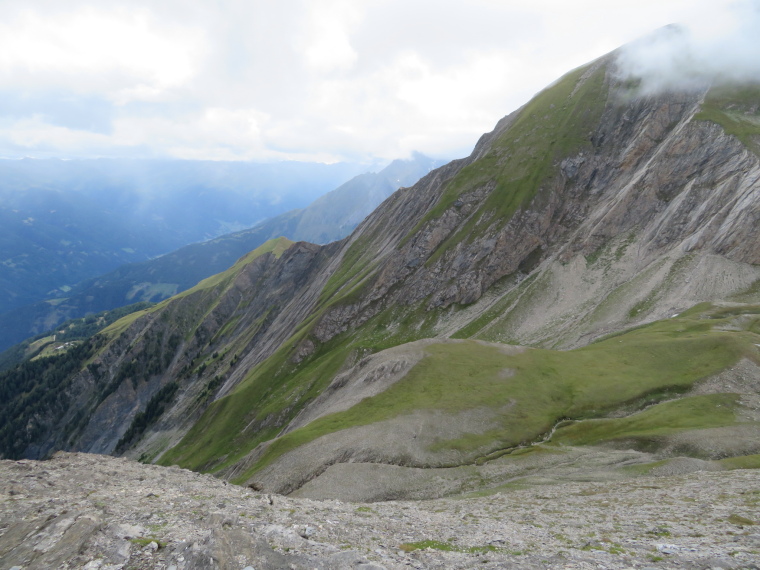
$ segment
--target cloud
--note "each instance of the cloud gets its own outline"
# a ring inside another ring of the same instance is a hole
[[[354,4],[346,0],[335,0],[320,4],[311,4],[305,40],[301,47],[308,67],[318,72],[330,72],[336,70],[348,70],[354,66],[358,58],[358,54],[351,44],[348,29],[354,21],[358,20],[360,16]]]
[[[189,115],[185,121],[178,121],[158,116],[143,118],[122,118],[115,121],[113,138],[120,146],[127,147],[140,145],[146,140],[151,139],[154,145],[165,149],[170,156],[181,159],[202,160],[229,160],[274,159],[278,158],[277,154],[267,150],[262,141],[262,127],[268,120],[268,116],[254,109],[205,108],[202,113]]]
[[[119,154],[241,160],[353,160],[392,159],[417,151],[448,158],[467,155],[480,135],[563,73],[656,28],[698,12],[727,13],[728,0],[650,0],[626,1],[578,0],[574,2],[499,0],[263,0],[164,0],[157,2],[146,0],[29,0],[0,4],[0,156],[113,156]]]
[[[728,10],[711,12],[708,18],[697,18],[688,26],[669,26],[628,45],[619,52],[618,63],[621,76],[641,79],[641,92],[649,94],[666,90],[681,89],[700,89],[713,84],[760,83],[760,1],[746,1],[731,5]]]
[[[103,134],[112,132],[112,121],[114,110],[112,103],[97,96],[87,94],[83,95],[51,92],[33,92],[27,95],[14,91],[0,91],[0,106],[7,121],[31,117],[36,117],[52,125],[78,130],[83,130]]]
[[[84,6],[71,12],[23,10],[6,19],[0,20],[0,74],[4,84],[27,89],[44,88],[61,88],[77,92],[101,92],[119,102],[152,95],[184,83],[193,76],[204,39],[202,28],[189,29],[156,22],[148,10],[105,9]]]
[[[77,154],[104,147],[109,148],[114,146],[112,138],[106,135],[52,124],[37,115],[12,121],[0,123],[0,139],[4,140],[6,149],[15,150],[34,148],[40,156],[56,156],[62,148],[67,153]]]

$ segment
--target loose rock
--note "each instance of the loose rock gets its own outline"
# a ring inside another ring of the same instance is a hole
[[[185,470],[169,469],[105,456],[59,453],[51,461],[0,461],[0,489],[7,490],[10,479],[18,480],[18,494],[0,494],[0,568],[18,569],[79,568],[107,570],[163,568],[170,570],[291,568],[300,569],[499,568],[701,568],[760,568],[760,535],[749,522],[737,527],[735,520],[760,522],[760,472],[753,470],[706,472],[618,481],[541,485],[480,497],[419,501],[392,501],[367,504],[290,498],[266,495]],[[18,477],[20,466],[27,476]]]

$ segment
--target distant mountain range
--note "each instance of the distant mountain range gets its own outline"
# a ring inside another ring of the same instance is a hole
[[[318,197],[366,169],[366,165],[282,162],[269,164],[230,162],[159,160],[25,160],[0,160],[0,313],[47,298],[64,297],[76,283],[110,271],[123,264],[144,261],[191,243],[250,227],[257,222],[309,204]]]
[[[228,268],[239,258],[272,238],[284,236],[296,241],[327,243],[344,237],[381,202],[401,186],[411,185],[441,162],[416,153],[410,160],[397,160],[378,172],[360,174],[319,198],[306,208],[293,210],[264,221],[252,228],[232,233],[209,241],[192,244],[151,260],[127,264],[101,276],[86,280],[70,289],[66,294],[13,309],[0,315],[0,351],[28,337],[48,331],[64,321],[142,301],[156,302],[194,286],[198,281]],[[282,187],[286,183],[272,181],[273,185]]]

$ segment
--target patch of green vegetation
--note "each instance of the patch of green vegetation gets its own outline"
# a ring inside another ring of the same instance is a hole
[[[167,543],[151,537],[136,537],[130,539],[130,542],[139,546],[144,547],[154,542],[158,545],[158,549],[162,549],[166,547]]]
[[[721,459],[714,462],[726,469],[732,470],[737,469],[760,469],[760,454],[755,454],[753,455],[741,456]]]
[[[216,334],[212,339],[212,343],[216,342],[221,339],[227,336],[233,332],[237,326],[240,320],[241,316],[236,316],[227,321],[223,327]],[[262,319],[266,318],[266,314]]]
[[[668,537],[672,536],[670,529],[666,526],[662,525],[647,531],[647,534],[658,537]]]
[[[619,544],[612,544],[607,548],[607,552],[611,554],[620,555],[627,554],[627,551]]]
[[[726,133],[735,137],[756,154],[760,155],[760,104],[760,85],[740,87],[723,87],[711,89],[706,98],[699,113],[695,115],[694,120],[712,122],[721,126]]]
[[[558,429],[553,436],[553,441],[570,445],[591,445],[606,441],[625,439],[639,439],[651,442],[652,438],[692,429],[729,426],[735,423],[735,407],[739,396],[732,394],[712,394],[691,397],[660,403],[636,414],[624,418],[588,420]]]
[[[146,528],[152,532],[155,533],[161,530],[162,530],[168,526],[168,522],[163,522],[161,523],[150,523],[145,525],[145,529]]]
[[[592,550],[604,552],[608,552],[615,554],[619,554],[623,552],[619,547],[611,546],[613,547],[608,547],[600,543],[588,543],[579,549],[585,551],[592,551]],[[612,552],[614,548],[615,552]]]
[[[146,308],[132,313],[114,322],[100,332],[111,341],[121,335],[125,330],[139,318],[152,310],[150,308]]]
[[[417,550],[423,550],[427,548],[444,551],[454,551],[456,547],[452,543],[435,540],[425,540],[409,543],[404,543],[399,546],[400,549],[406,552],[411,552]]]
[[[588,76],[583,77],[592,67],[586,66],[571,72],[537,95],[521,110],[519,115],[502,136],[493,143],[487,154],[463,169],[447,183],[438,202],[407,236],[406,241],[416,234],[423,225],[443,215],[461,196],[483,187],[494,185],[484,202],[457,233],[446,239],[427,263],[432,264],[446,250],[464,240],[471,241],[487,229],[490,219],[497,219],[505,225],[516,211],[527,206],[553,178],[560,175],[556,165],[564,158],[575,155],[592,146],[589,135],[597,125],[606,104],[605,67],[601,66]]]
[[[478,455],[536,440],[561,419],[594,417],[663,388],[686,389],[697,380],[718,372],[744,355],[749,349],[741,334],[711,331],[709,323],[702,320],[679,321],[680,332],[673,332],[675,319],[652,324],[616,338],[571,351],[530,350],[514,356],[504,355],[498,348],[471,342],[427,346],[427,356],[401,380],[382,393],[364,400],[348,410],[322,417],[273,441],[258,464],[243,476],[243,480],[285,453],[326,434],[351,427],[378,422],[417,410],[432,409],[453,413],[481,407],[498,410],[501,427],[483,433],[469,434],[452,441],[442,441],[433,449],[458,449],[466,457],[480,450]],[[717,423],[734,419],[729,405],[734,397],[718,395],[646,412],[644,417],[677,427],[688,427],[693,407],[704,412],[713,405],[726,405],[725,410],[707,415],[705,421],[715,417]],[[506,367],[516,372],[506,379],[501,373]]]
[[[48,335],[28,342],[25,351],[24,357],[27,358],[39,353],[40,350],[54,341],[55,335],[49,333]]]
[[[635,242],[636,238],[635,233],[631,232],[623,242],[616,248],[614,256],[616,261],[620,261],[625,254],[628,248],[631,244]]]
[[[482,554],[490,552],[500,552],[504,550],[491,545],[466,547],[453,544],[451,541],[425,540],[421,541],[400,544],[399,548],[405,552],[412,552],[416,550],[432,549],[436,550],[452,552],[457,552],[473,554]]]
[[[57,355],[67,351],[79,345],[85,341],[73,341],[61,342],[57,341],[55,342],[51,342],[43,346],[36,356],[35,356],[30,360],[35,360]]]
[[[655,299],[654,295],[650,293],[646,298],[636,303],[629,309],[628,313],[628,317],[632,319],[640,315],[641,314],[646,313],[654,307]]]
[[[595,250],[585,257],[587,267],[596,264],[609,247],[609,242],[601,245]]]
[[[759,524],[753,520],[740,515],[734,513],[729,516],[726,520],[730,523],[734,525],[742,527],[745,526],[753,526]]]
[[[670,459],[663,460],[652,462],[625,466],[621,467],[621,471],[625,472],[632,475],[648,475],[655,469],[663,466],[669,463]]]

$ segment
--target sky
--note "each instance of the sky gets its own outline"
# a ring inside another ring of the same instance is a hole
[[[122,157],[268,161],[291,160],[327,162],[388,160],[407,157],[414,151],[445,159],[467,156],[481,134],[492,129],[496,122],[564,73],[672,22],[686,24],[700,40],[692,54],[722,49],[728,61],[742,48],[750,74],[759,61],[760,28],[748,26],[747,14],[758,14],[757,0],[572,0],[149,0],[24,0],[0,0],[0,157]],[[681,60],[663,56],[663,45],[646,46],[627,60],[631,68],[652,74],[652,90],[664,86]],[[745,44],[726,44],[725,39],[738,36]],[[717,58],[715,68],[723,69],[724,61]]]

